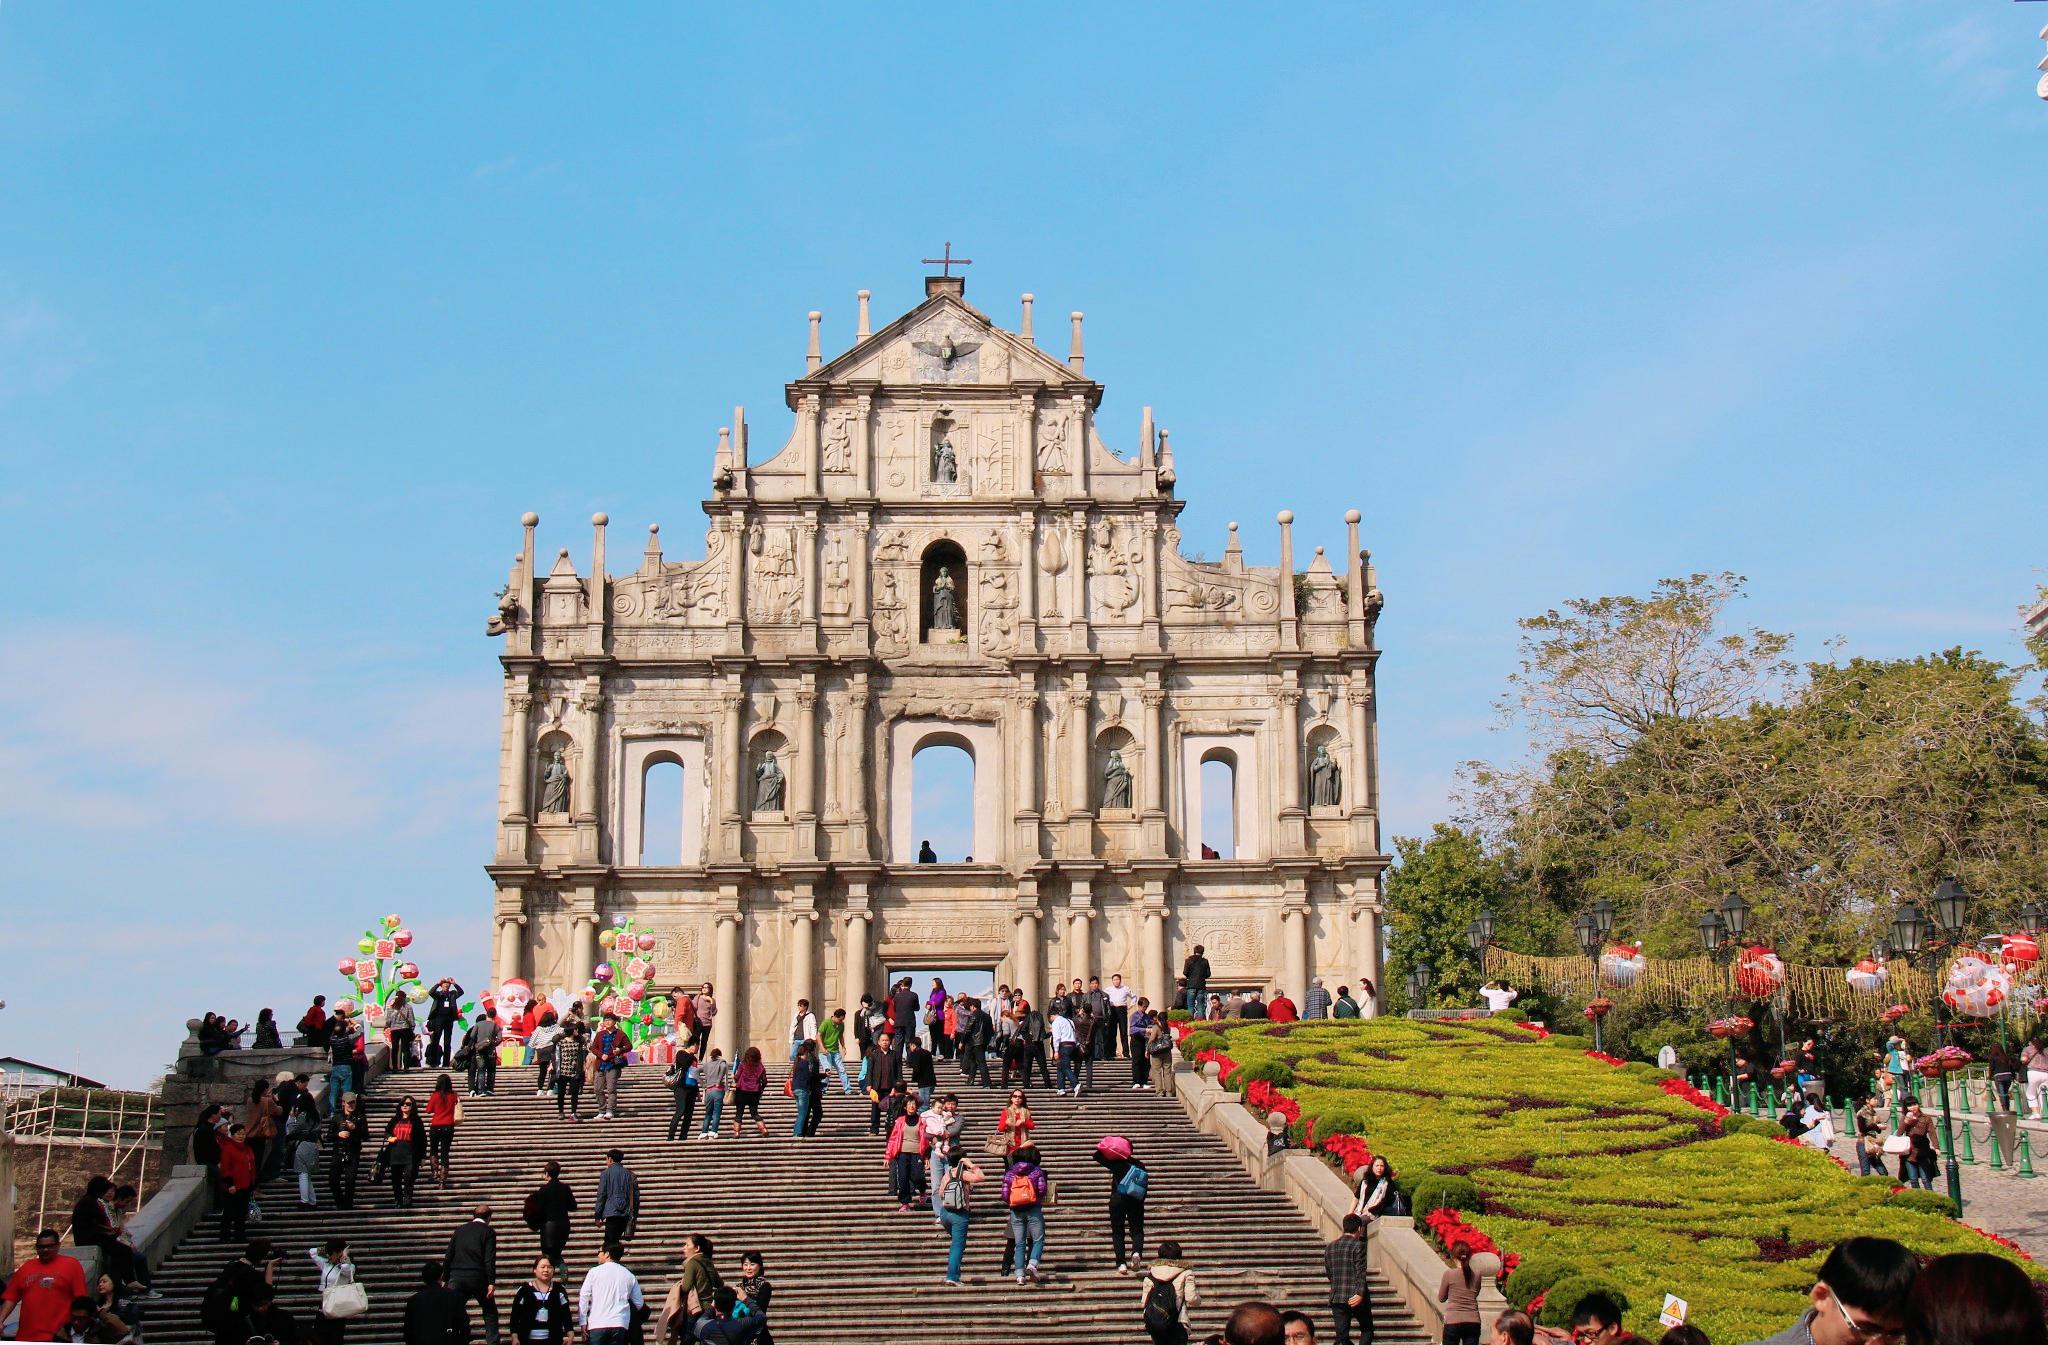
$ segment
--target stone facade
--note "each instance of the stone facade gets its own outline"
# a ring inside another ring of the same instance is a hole
[[[562,552],[540,564],[533,516],[491,630],[506,639],[496,883],[495,979],[526,976],[538,990],[582,986],[596,960],[599,923],[625,912],[662,937],[658,985],[717,984],[720,1045],[779,1043],[796,999],[850,1005],[889,968],[985,966],[1039,998],[1048,981],[1117,972],[1161,1003],[1190,947],[1205,944],[1219,986],[1280,986],[1299,999],[1312,975],[1378,981],[1380,845],[1373,631],[1381,600],[1352,510],[1340,573],[1319,548],[1297,576],[1290,513],[1279,514],[1280,567],[1246,566],[1234,524],[1218,562],[1183,558],[1171,448],[1146,407],[1132,456],[1117,456],[1097,431],[1103,387],[1085,376],[1078,312],[1064,363],[1033,343],[1029,295],[1014,334],[966,303],[960,278],[929,277],[923,304],[871,334],[864,291],[855,346],[827,363],[813,312],[807,373],[786,387],[796,427],[780,450],[755,461],[742,409],[718,438],[703,560],[667,560],[653,526],[637,571],[608,575],[605,515],[599,514],[587,576]],[[932,743],[963,747],[974,760],[974,863],[916,864],[910,817],[911,756]],[[643,787],[650,766],[682,767],[681,865],[643,864]],[[1202,859],[1200,765],[1214,758],[1233,768],[1235,833],[1223,859]]]

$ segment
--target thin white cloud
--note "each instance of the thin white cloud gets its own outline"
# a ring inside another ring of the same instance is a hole
[[[480,165],[470,175],[472,181],[481,182],[491,178],[517,169],[521,161],[515,156],[507,156],[505,158]]]

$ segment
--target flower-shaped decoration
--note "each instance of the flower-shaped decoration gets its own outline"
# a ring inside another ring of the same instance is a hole
[[[1628,988],[1634,985],[1647,969],[1647,964],[1639,945],[1617,944],[1608,947],[1600,958],[1600,972],[1605,983],[1620,988]]]
[[[640,933],[637,938],[638,949],[643,952],[651,952],[657,947],[657,936],[651,933]]]
[[[1911,1012],[1910,1007],[1904,1004],[1893,1004],[1878,1014],[1879,1021],[1887,1025],[1895,1024]]]
[[[613,949],[616,943],[617,937],[616,931],[609,929],[604,929],[599,931],[597,938],[598,945],[607,950]]]
[[[1880,993],[1888,981],[1888,970],[1885,965],[1868,957],[1857,962],[1844,976],[1851,988],[1860,994],[1873,995]]]
[[[1738,1015],[1713,1021],[1709,1025],[1709,1031],[1713,1036],[1723,1039],[1745,1035],[1751,1031],[1755,1025],[1752,1019]]]
[[[414,936],[412,930],[405,928],[400,928],[393,933],[392,940],[397,947],[402,949],[408,947],[413,942]]]
[[[1739,992],[1751,998],[1760,999],[1773,995],[1784,982],[1786,973],[1783,961],[1771,949],[1757,946],[1744,949],[1734,966],[1734,980]]]
[[[630,917],[625,914],[615,914],[612,921],[614,929],[623,929],[627,927],[630,921]]]
[[[1591,1020],[1603,1017],[1614,1008],[1614,1001],[1604,996],[1600,996],[1589,1001],[1584,1010],[1584,1016]]]
[[[1922,1075],[1932,1078],[1957,1071],[1968,1065],[1973,1058],[1969,1052],[1954,1046],[1945,1046],[1913,1062],[1913,1068]]]
[[[608,982],[612,980],[615,974],[613,966],[610,962],[600,962],[593,969],[592,975],[595,980],[601,982]]]

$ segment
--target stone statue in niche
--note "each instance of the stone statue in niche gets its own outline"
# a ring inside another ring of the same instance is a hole
[[[933,449],[932,464],[932,479],[935,484],[950,485],[957,481],[957,458],[948,432],[941,430],[936,433],[936,442]]]
[[[831,416],[827,423],[821,446],[821,470],[827,473],[845,474],[851,471],[851,418],[843,413]]]
[[[1066,417],[1056,414],[1049,414],[1044,418],[1041,429],[1040,470],[1047,475],[1067,475],[1068,471],[1066,451],[1067,431]]]
[[[566,814],[569,810],[570,779],[566,767],[565,755],[560,749],[550,755],[541,780],[542,788],[540,814]]]
[[[1328,743],[1319,743],[1309,769],[1309,800],[1312,807],[1340,807],[1342,789],[1341,768],[1329,754]]]
[[[958,632],[961,628],[956,589],[950,571],[941,566],[936,573],[932,587],[932,613],[931,626],[934,631]]]
[[[1102,808],[1107,809],[1129,809],[1132,805],[1132,780],[1118,749],[1111,749],[1104,770],[1102,792]]]
[[[771,813],[784,811],[785,778],[774,756],[771,752],[764,756],[756,772],[754,811],[758,813]]]

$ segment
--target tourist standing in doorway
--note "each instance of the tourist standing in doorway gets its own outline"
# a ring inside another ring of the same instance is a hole
[[[436,1185],[446,1187],[454,1135],[461,1116],[461,1107],[450,1074],[443,1073],[439,1076],[426,1104],[428,1131],[428,1177]]]
[[[1210,978],[1211,970],[1203,945],[1197,944],[1184,962],[1182,976],[1186,981],[1189,1009],[1198,1017],[1205,1016],[1201,1007],[1206,1003],[1207,984]]]
[[[970,1085],[978,1082],[984,1087],[989,1086],[987,1058],[992,1028],[989,1018],[978,999],[968,997],[959,1002],[956,1008],[958,1019],[957,1052],[965,1082]]]
[[[912,977],[904,976],[896,985],[890,996],[890,1012],[896,1048],[899,1057],[907,1056],[910,1044],[917,1039],[920,1026],[921,1002],[912,985]]]
[[[595,1217],[605,1228],[604,1243],[624,1245],[634,1230],[641,1207],[641,1195],[636,1173],[626,1166],[624,1153],[615,1147],[607,1152],[607,1166],[602,1170],[597,1190]]]
[[[935,977],[926,998],[922,1019],[931,1053],[944,1059],[950,1048],[946,1043],[943,1017],[949,998],[942,979]]]

